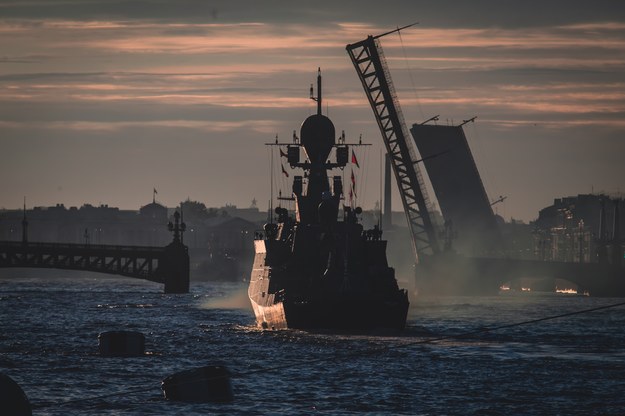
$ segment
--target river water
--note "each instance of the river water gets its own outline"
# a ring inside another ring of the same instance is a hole
[[[3,270],[0,276],[0,371],[14,379],[25,391],[37,415],[91,414],[95,415],[318,414],[495,415],[625,415],[625,307],[620,307],[429,344],[417,344],[421,341],[620,302],[624,300],[570,295],[520,293],[486,297],[445,297],[412,299],[407,328],[403,334],[351,335],[314,334],[298,331],[264,332],[256,328],[243,283],[193,282],[190,295],[163,295],[161,285],[138,280],[86,273],[49,270]],[[231,370],[235,401],[226,404],[166,402],[159,387],[162,379],[176,372],[211,364],[223,364]],[[98,356],[98,333],[110,330],[136,330],[146,334],[146,356],[135,358],[105,358]]]

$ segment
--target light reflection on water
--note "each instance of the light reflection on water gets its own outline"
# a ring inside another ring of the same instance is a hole
[[[33,404],[52,404],[34,411],[38,415],[95,414],[318,414],[585,414],[625,414],[625,381],[625,307],[429,344],[405,345],[430,338],[451,335],[613,303],[618,300],[560,295],[508,295],[488,297],[446,297],[413,299],[407,330],[400,336],[331,335],[291,331],[267,332],[257,330],[251,310],[240,298],[245,289],[241,284],[193,282],[191,295],[163,295],[161,287],[149,282],[91,274],[83,275],[33,271],[30,276],[0,277],[0,370],[18,382]],[[161,397],[160,380],[174,372],[217,362],[232,369],[235,400],[232,404],[192,404],[167,402]],[[97,334],[105,330],[131,329],[145,333],[147,356],[136,358],[102,358],[98,356]],[[86,398],[91,400],[60,406],[62,401]],[[122,393],[138,389],[142,391],[110,397],[96,398],[111,393]],[[391,346],[372,356],[363,352]],[[322,362],[304,363],[322,357]],[[293,364],[275,371],[269,369]]]

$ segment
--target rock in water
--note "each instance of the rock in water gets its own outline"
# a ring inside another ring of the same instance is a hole
[[[32,411],[30,403],[24,392],[18,384],[7,375],[0,373],[0,412],[2,415],[13,416],[32,416]]]
[[[116,357],[121,357],[142,356],[145,352],[145,337],[142,333],[133,331],[107,331],[99,334],[99,352],[101,356]]]
[[[206,366],[195,369],[187,370],[173,374],[162,381],[162,389],[166,399],[170,400],[190,402],[231,402],[234,398],[230,378],[230,373],[228,369],[222,366]]]

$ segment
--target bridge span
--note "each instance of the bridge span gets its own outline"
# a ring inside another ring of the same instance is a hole
[[[451,253],[441,253],[440,255],[423,259],[416,269],[417,286],[425,292],[438,293],[470,294],[481,293],[496,293],[502,285],[512,280],[526,277],[547,278],[558,278],[566,280],[576,285],[579,293],[586,292],[592,296],[617,297],[625,297],[625,269],[619,265],[604,263],[583,263],[530,260],[503,258],[473,258]]]
[[[180,223],[180,215],[177,211],[174,215],[175,224],[169,224],[170,231],[174,232],[174,239],[169,245],[162,247],[127,246],[28,242],[25,237],[22,242],[10,241],[0,241],[0,268],[20,267],[33,268],[51,268],[73,270],[80,270],[119,275],[143,279],[163,284],[165,293],[189,293],[189,259],[188,248],[182,242],[181,236],[185,229],[184,223]]]

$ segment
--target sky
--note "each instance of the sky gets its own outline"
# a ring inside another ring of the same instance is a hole
[[[246,208],[256,199],[261,210],[268,206],[271,176],[276,190],[289,193],[288,180],[280,174],[279,157],[275,158],[272,174],[270,149],[264,143],[290,140],[305,118],[316,111],[316,104],[309,99],[310,84],[316,81],[317,67],[322,69],[324,111],[352,143],[360,138],[372,146],[356,149],[361,168],[356,170],[359,204],[371,209],[379,198],[381,135],[344,45],[415,22],[419,25],[380,39],[407,125],[440,115],[439,123],[448,124],[477,116],[476,122],[464,128],[490,199],[508,197],[494,208],[506,219],[532,220],[556,198],[589,193],[625,193],[625,8],[620,1],[400,1],[352,1],[50,0],[0,0],[0,208],[19,208],[25,196],[28,206],[103,204],[132,210],[151,202],[154,188],[159,202],[171,207],[188,198],[216,207],[231,204]],[[394,209],[400,209],[398,191],[394,191]]]

